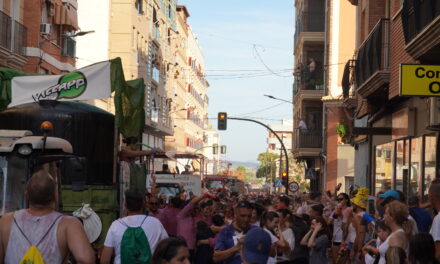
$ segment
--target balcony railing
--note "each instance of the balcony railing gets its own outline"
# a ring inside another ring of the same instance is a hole
[[[295,130],[295,148],[321,148],[322,144],[322,132],[323,131],[319,130],[296,129]]]
[[[65,37],[63,40],[63,45],[62,54],[63,56],[67,56],[73,58],[75,58],[76,52],[76,42],[73,38],[69,37]]]
[[[12,24],[11,17],[0,11],[0,46],[9,50],[11,49],[11,34]]]
[[[294,38],[294,43],[296,43],[300,33],[303,32],[324,32],[325,30],[325,12],[323,11],[321,12],[304,12],[299,15],[297,20],[296,23],[296,28]]]
[[[27,39],[27,28],[23,25],[16,21],[13,21],[13,33],[14,31],[13,38],[13,47],[12,51],[23,56],[25,55],[25,47]]]
[[[440,1],[436,0],[427,0],[423,1],[417,0],[405,0],[403,4],[402,15],[402,20],[404,32],[405,40],[407,44],[413,40],[417,35],[440,15]]]
[[[27,30],[25,26],[18,22],[14,20],[10,17],[4,13],[0,11],[0,46],[13,52],[23,56],[25,55],[25,49],[27,38]]]
[[[359,49],[357,54],[356,69],[356,79],[357,87],[359,88],[371,77],[377,72],[382,71],[389,71],[389,34],[390,32],[389,19],[381,19],[376,25],[371,32],[367,38],[363,43]]]

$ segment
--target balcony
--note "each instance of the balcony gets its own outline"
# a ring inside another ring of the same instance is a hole
[[[0,59],[7,59],[11,67],[15,68],[19,68],[26,63],[25,53],[25,49],[27,38],[27,29],[23,25],[18,22],[14,20],[6,14],[0,11]]]
[[[153,40],[156,44],[157,45],[159,46],[160,44],[160,30],[159,26],[153,26]]]
[[[294,93],[294,102],[295,106],[298,102],[300,102],[304,100],[319,100],[319,102],[324,95],[324,86],[322,85],[317,85],[312,87],[302,86]]]
[[[297,46],[301,46],[309,42],[324,42],[325,38],[324,32],[325,32],[325,11],[320,11],[318,12],[304,12],[299,15],[296,22],[296,26],[295,30],[294,41],[295,51],[297,48]]]
[[[63,43],[62,56],[67,56],[71,58],[75,58],[76,52],[76,42],[73,38],[69,37],[65,37],[63,40]]]
[[[427,0],[423,1],[415,0],[405,0],[403,4],[402,13],[402,23],[406,46],[405,49],[410,55],[416,59],[422,59],[428,62],[432,60],[436,65],[438,62],[438,56],[440,56],[440,38],[438,37],[440,34],[440,1],[436,0],[429,1]]]
[[[314,130],[308,130],[294,129],[293,148],[293,152],[294,158],[309,157],[314,157],[319,156],[321,152],[322,142],[322,131],[318,129]]]
[[[363,43],[358,50],[355,70],[356,74],[357,91],[359,95],[365,98],[371,98],[385,95],[377,92],[383,87],[388,85],[390,77],[389,52],[389,38],[390,28],[389,19],[381,19],[372,30],[367,38]]]

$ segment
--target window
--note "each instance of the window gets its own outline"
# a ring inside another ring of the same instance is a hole
[[[168,5],[168,18],[171,19],[172,17],[172,9],[171,5]]]
[[[396,170],[395,189],[401,191],[405,193],[407,192],[408,188],[407,184],[409,179],[409,140],[401,140],[396,142],[396,167],[395,165]]]
[[[392,157],[394,147],[394,143],[385,143],[387,144],[380,145],[376,147],[375,170],[375,189],[376,191],[384,189],[391,189],[391,181],[393,173],[392,167],[393,161]]]
[[[143,0],[136,0],[135,7],[138,13],[138,15],[142,15],[144,13],[143,10]]]
[[[354,177],[352,176],[346,176],[345,179],[345,193],[350,193],[350,186],[354,186]]]
[[[436,145],[437,141],[435,135],[427,135],[426,137],[425,135],[424,150],[424,186],[423,195],[427,197],[428,193],[429,187],[432,180],[435,179],[436,167]]]
[[[419,138],[415,138],[411,139],[411,155],[410,159],[411,159],[409,188],[408,191],[408,197],[415,195],[417,195],[420,190],[419,189],[419,188],[423,187],[419,185],[419,179],[421,179],[421,170],[423,166],[422,161],[423,157],[422,156],[422,151],[423,137],[417,137]]]

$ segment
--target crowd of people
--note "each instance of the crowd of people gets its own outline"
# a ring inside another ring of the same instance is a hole
[[[339,192],[340,185],[331,193],[304,193],[290,196],[282,194],[254,193],[245,194],[232,192],[224,189],[205,191],[199,196],[176,195],[176,197],[165,197],[153,192],[148,194],[136,189],[130,189],[125,192],[125,205],[128,215],[113,222],[108,230],[102,251],[96,256],[79,221],[73,217],[63,216],[52,208],[56,199],[55,182],[48,173],[38,172],[32,176],[27,185],[26,197],[29,202],[29,208],[4,215],[0,220],[0,263],[34,263],[25,261],[32,248],[48,263],[65,263],[65,259],[75,259],[76,263],[108,263],[201,264],[222,263],[226,264],[307,263],[315,264],[326,263],[363,263],[368,264],[381,263],[439,263],[440,253],[440,217],[435,213],[440,211],[440,179],[436,179],[429,186],[429,201],[424,201],[415,196],[407,198],[402,192],[395,190],[382,190],[373,196],[367,188],[358,188],[348,193]]]

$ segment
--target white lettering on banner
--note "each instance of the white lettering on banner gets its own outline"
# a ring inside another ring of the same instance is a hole
[[[111,94],[110,66],[111,62],[105,61],[106,62],[97,63],[63,75],[45,75],[23,76],[14,77],[11,82],[11,102],[8,107],[14,106],[27,103],[37,102],[40,100],[51,100],[66,101],[89,100],[105,98],[110,98]]]

